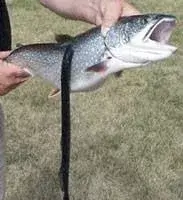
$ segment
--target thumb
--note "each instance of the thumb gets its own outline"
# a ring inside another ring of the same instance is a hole
[[[4,59],[9,55],[11,51],[0,51],[0,59]]]
[[[111,26],[118,20],[122,13],[122,3],[124,3],[120,0],[109,0],[104,2],[106,3],[103,5],[102,6],[103,17],[102,24],[102,30],[101,30],[104,35],[105,35]]]

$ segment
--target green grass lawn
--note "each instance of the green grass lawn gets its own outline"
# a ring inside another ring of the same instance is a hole
[[[179,49],[176,54],[167,60],[148,67],[125,71],[120,79],[110,77],[106,82],[103,87],[95,92],[75,95],[75,101],[72,108],[72,151],[70,183],[72,200],[183,200],[183,194],[183,26],[177,26],[172,39]],[[7,168],[6,172],[7,186],[6,200],[60,200],[61,193],[59,188],[58,173],[60,162],[60,102],[55,100],[48,100],[47,97],[52,87],[39,78],[29,81],[14,91],[2,98],[6,119],[6,152]],[[25,44],[29,43],[54,41],[54,35],[58,33],[65,33],[74,35],[83,31],[90,27],[88,24],[66,20],[59,17],[40,6],[38,2],[33,0],[14,0],[13,21],[13,34],[14,44],[19,43]],[[144,13],[155,12],[171,13],[177,16],[179,24],[183,19],[183,5],[182,0],[168,0],[160,1],[156,0],[150,1],[134,0],[135,5]]]

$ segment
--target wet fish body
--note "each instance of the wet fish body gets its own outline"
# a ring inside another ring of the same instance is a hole
[[[133,16],[121,18],[108,32],[105,38],[101,35],[100,27],[94,28],[86,32],[75,37],[71,41],[61,44],[55,43],[26,45],[14,50],[7,59],[7,61],[28,69],[30,71],[34,74],[40,76],[51,83],[55,86],[60,89],[61,85],[61,65],[66,47],[71,44],[74,52],[71,69],[71,76],[70,87],[72,92],[77,92],[90,91],[96,89],[103,83],[107,76],[125,69],[139,66],[146,65],[152,62],[164,59],[170,56],[176,49],[175,47],[168,44],[171,33],[175,25],[175,17],[170,15],[154,14],[149,14],[145,15]]]

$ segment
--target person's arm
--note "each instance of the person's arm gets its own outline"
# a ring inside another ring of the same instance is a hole
[[[5,58],[9,55],[10,52],[8,51],[1,51],[0,54],[0,96],[7,94],[10,91],[14,89],[22,83],[26,81],[30,76],[30,74],[22,69],[19,68],[19,67],[12,64],[8,63],[2,60]]]
[[[51,10],[60,15],[67,17],[71,19],[80,20],[97,25],[101,25],[102,23],[102,27],[108,27],[112,25],[115,21],[117,21],[120,16],[133,15],[140,14],[140,13],[135,7],[124,0],[40,0],[40,3]]]

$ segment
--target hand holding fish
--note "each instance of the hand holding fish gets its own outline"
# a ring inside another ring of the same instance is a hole
[[[141,13],[135,8],[135,7],[123,0],[98,0],[96,1],[95,1],[97,5],[95,9],[95,22],[94,24],[98,25],[102,25],[102,33],[105,35],[109,29],[119,18],[119,17],[124,16],[137,15]]]
[[[25,71],[22,69],[21,69],[15,65],[8,63],[2,60],[5,58],[9,55],[10,52],[8,51],[3,51],[5,52],[0,52],[0,96],[7,94],[10,91],[14,89],[22,83],[26,81],[30,75],[30,74]]]
[[[102,25],[102,30],[106,30],[119,19],[120,16],[124,16],[135,15],[139,14],[139,11],[132,5],[128,3],[124,0],[71,0],[40,0],[40,1],[44,6],[57,13],[64,16],[72,19],[84,21],[93,24],[98,25]]]

